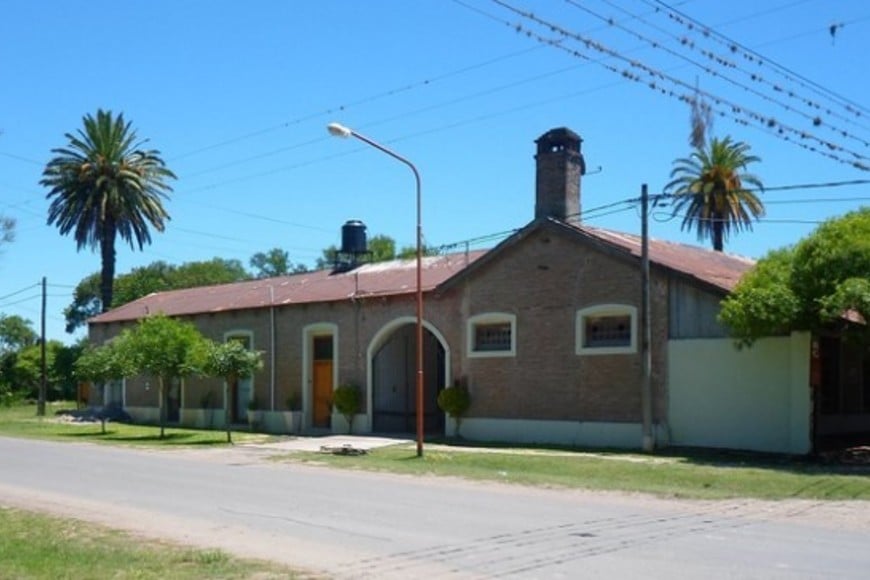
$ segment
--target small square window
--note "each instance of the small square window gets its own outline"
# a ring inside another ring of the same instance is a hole
[[[637,351],[637,310],[633,305],[607,304],[585,308],[576,312],[576,353],[582,355],[630,354]]]
[[[476,315],[469,318],[467,325],[468,347],[468,357],[510,357],[515,356],[516,346],[516,316],[512,314],[495,312]]]
[[[479,324],[475,326],[474,346],[474,350],[480,352],[503,351],[511,351],[511,325],[509,322],[501,323]]]
[[[584,348],[603,347],[625,347],[631,345],[631,318],[628,314],[620,316],[601,316],[587,317],[585,321]]]

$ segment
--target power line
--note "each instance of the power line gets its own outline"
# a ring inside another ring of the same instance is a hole
[[[566,46],[561,42],[556,42],[520,24],[513,24],[504,20],[504,24],[543,44],[562,50],[573,56],[593,62],[626,79],[646,85],[653,90],[686,102],[692,102],[694,92],[710,99],[717,105],[727,107],[716,112],[721,116],[729,116],[740,124],[749,125],[750,121],[758,122],[772,134],[787,141],[813,152],[864,171],[870,170],[870,166],[858,160],[866,157],[837,144],[820,138],[808,132],[796,129],[773,118],[765,116],[742,105],[692,86],[688,83],[634,59],[629,58],[599,42],[570,31],[553,22],[540,18],[533,13],[524,11],[515,7],[503,0],[490,0],[521,17],[560,35],[564,38],[578,41],[588,50],[594,50],[626,64],[627,68],[621,70],[615,66],[599,59],[595,60],[580,51]],[[681,94],[660,84],[665,82],[690,91],[690,93]],[[844,159],[838,153],[851,155],[855,160]],[[809,145],[802,140],[808,140],[818,144]],[[643,74],[638,74],[635,70],[640,70]],[[641,75],[649,76],[648,80]]]
[[[368,129],[406,118],[482,97],[535,82],[571,71],[576,70],[584,65],[574,65],[569,67],[565,67],[528,77],[519,80],[458,97],[405,112],[364,124],[359,128]],[[328,136],[322,137],[293,144],[274,149],[255,155],[225,163],[184,175],[185,179],[196,177],[272,156],[289,151],[324,142],[328,140]],[[354,151],[366,150],[365,146]]]
[[[6,295],[0,296],[0,300],[4,300],[11,297],[22,293],[39,286],[39,283],[36,283]]]
[[[826,222],[823,220],[780,219],[766,218],[757,218],[747,225],[747,229],[752,229],[752,223],[770,223],[800,225],[819,225]],[[681,213],[677,213],[665,214],[665,212],[653,212],[653,219],[658,222],[661,223],[669,222],[676,218],[686,219],[689,214]],[[692,222],[705,222],[714,223],[731,222],[726,218],[713,218],[697,216],[691,216]],[[667,218],[660,218],[655,216],[667,215]]]
[[[787,90],[769,81],[758,72],[745,70],[729,57],[699,47],[697,43],[684,36],[680,37],[644,19],[638,18],[644,23],[674,40],[680,46],[701,54],[707,61],[699,62],[665,46],[661,43],[626,27],[610,18],[605,17],[573,0],[563,0],[569,4],[632,35],[655,49],[664,51],[699,68],[711,76],[721,79],[758,97],[781,107],[785,110],[799,115],[810,121],[817,127],[823,127],[839,135],[858,142],[866,147],[870,144],[867,140],[823,121],[819,114],[820,106],[811,100],[800,96],[793,90]],[[800,110],[771,96],[713,69],[717,66],[742,73],[752,81],[769,87],[775,94],[779,94],[800,102],[811,109],[811,114]],[[825,113],[866,130],[866,126],[859,124],[854,120],[826,108]],[[602,1],[626,14],[633,15],[609,0]]]
[[[0,308],[4,308],[22,303],[41,298],[41,294],[37,294],[16,301],[0,304]]]
[[[694,27],[700,28],[703,34],[723,43],[731,50],[738,50],[744,54],[745,58],[753,62],[771,65],[774,71],[784,77],[804,87],[814,91],[819,95],[839,101],[839,105],[844,107],[848,112],[860,115],[860,111],[870,113],[869,109],[828,88],[813,81],[769,58],[764,56],[704,24],[661,0],[643,0],[646,4],[651,6],[655,3],[671,13],[671,18],[680,23],[690,22]]]
[[[870,201],[870,197],[851,197],[849,198],[822,198],[810,199],[788,200],[769,200],[764,202],[764,205],[793,204],[829,203],[840,203],[860,201]]]
[[[426,79],[406,84],[364,97],[352,102],[328,108],[319,112],[307,114],[282,123],[254,131],[209,145],[204,146],[174,157],[172,160],[178,160],[211,150],[300,124],[304,122],[345,112],[351,108],[387,98],[416,89],[429,86],[446,79],[468,73],[537,50],[539,46],[514,52],[469,65]]]

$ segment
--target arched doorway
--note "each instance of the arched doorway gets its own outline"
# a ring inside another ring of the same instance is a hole
[[[372,431],[378,433],[412,434],[416,432],[416,330],[414,318],[397,320],[386,327],[375,337],[369,350],[371,395]],[[426,326],[423,332],[424,417],[424,431],[429,434],[444,433],[444,415],[437,405],[437,395],[446,384],[448,369],[448,353],[442,338]]]

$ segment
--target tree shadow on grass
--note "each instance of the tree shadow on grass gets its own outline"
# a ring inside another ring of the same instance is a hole
[[[510,448],[567,453],[582,453],[613,457],[642,455],[652,457],[668,458],[680,463],[722,468],[750,468],[810,475],[870,475],[870,464],[852,464],[838,461],[837,456],[823,455],[808,455],[802,456],[760,452],[684,447],[670,447],[658,449],[649,455],[638,450],[539,444],[525,444],[460,440],[453,438],[434,438],[429,442],[457,448],[506,449]]]
[[[81,432],[64,434],[65,437],[98,440],[106,442],[155,444],[172,446],[173,445],[180,445],[192,447],[206,446],[227,445],[225,435],[218,435],[213,439],[191,439],[199,435],[189,433],[167,432],[162,439],[158,434],[128,435],[119,435],[111,431],[105,433],[95,432]]]

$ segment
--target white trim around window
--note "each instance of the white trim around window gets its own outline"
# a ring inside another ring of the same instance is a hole
[[[628,354],[637,353],[638,324],[637,319],[637,308],[631,305],[615,304],[604,304],[585,308],[577,311],[575,319],[575,354],[580,355],[597,355]]]
[[[507,313],[490,312],[476,315],[469,318],[467,322],[467,357],[472,358],[503,357],[516,357],[516,315]]]

